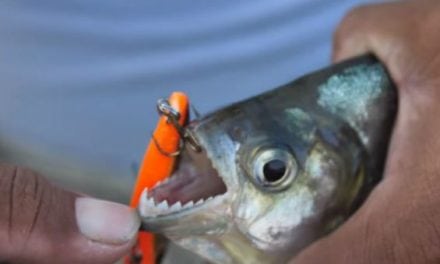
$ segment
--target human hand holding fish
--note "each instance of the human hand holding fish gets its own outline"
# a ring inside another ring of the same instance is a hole
[[[348,14],[339,27],[335,35],[334,46],[334,61],[338,61],[367,52],[374,52],[387,67],[398,88],[399,110],[387,158],[384,180],[379,183],[366,202],[346,223],[333,233],[315,243],[293,260],[294,264],[322,263],[440,263],[440,183],[439,179],[440,127],[440,36],[440,1],[428,0],[390,3],[360,7]]]

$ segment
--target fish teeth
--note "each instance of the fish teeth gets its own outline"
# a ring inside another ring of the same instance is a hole
[[[148,189],[145,189],[141,197],[141,199],[146,201],[147,203],[153,205],[154,207],[154,200],[152,196],[150,197],[148,197]]]
[[[141,199],[147,199],[148,197],[148,190],[149,189],[145,188],[141,195]]]
[[[141,214],[141,215],[152,216],[156,216],[157,214],[156,206],[155,205],[154,200],[151,196],[149,199],[148,194],[148,189],[145,189],[141,196],[139,209]]]
[[[141,196],[139,208],[139,213],[140,211],[141,216],[148,217],[155,217],[163,215],[165,215],[182,210],[183,207],[181,202],[179,201],[171,205],[170,206],[166,200],[165,200],[157,204],[155,202],[153,197],[148,197],[149,191],[148,193],[148,189],[145,189]],[[185,208],[188,208],[193,206],[193,202],[188,202],[190,203],[187,203]]]
[[[168,182],[171,178],[172,177],[168,177],[166,178],[160,182],[162,183],[160,184],[164,184]]]
[[[178,211],[182,209],[182,205],[180,201],[174,204],[170,207],[170,212],[174,212]]]
[[[164,184],[168,182],[171,178],[172,177],[168,177],[160,181],[156,182],[156,183],[153,188],[150,189],[155,189],[155,188]]]
[[[164,182],[161,181],[160,181],[156,182],[156,183],[152,189],[153,189],[159,186]]]
[[[154,207],[156,206],[153,198],[151,197],[146,199],[145,198],[146,205],[148,205],[150,207]]]
[[[186,209],[189,208],[190,208],[194,206],[194,202],[192,201],[191,201],[187,203],[182,207]]]
[[[148,217],[155,217],[163,215],[167,215],[174,212],[177,212],[183,209],[189,209],[195,206],[199,206],[206,202],[210,201],[215,197],[211,197],[204,199],[203,197],[196,202],[190,201],[183,205],[180,201],[170,205],[168,201],[164,200],[156,205],[156,203],[153,196],[149,197],[149,190],[145,189],[141,196],[139,210],[141,216]]]
[[[166,211],[168,211],[169,207],[168,202],[165,200],[163,201],[157,205],[157,209],[158,209],[163,212]]]

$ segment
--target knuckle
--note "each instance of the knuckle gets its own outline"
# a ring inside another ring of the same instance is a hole
[[[343,39],[349,35],[353,30],[353,29],[358,27],[360,23],[364,20],[365,15],[371,7],[367,6],[363,5],[365,6],[358,6],[353,8],[349,11],[347,13],[343,18],[337,27],[333,35],[334,40],[339,41]]]
[[[357,18],[362,16],[367,13],[372,9],[370,8],[374,8],[376,6],[369,4],[371,5],[366,4],[368,5],[360,5],[352,8],[347,14],[345,18],[346,19],[357,19]]]
[[[344,45],[350,42],[350,40],[354,38],[355,35],[364,29],[361,26],[364,20],[365,14],[370,7],[368,6],[359,6],[350,10],[343,18],[333,33],[333,55],[337,57],[339,53],[341,53],[344,49]]]
[[[6,165],[0,164],[0,209],[3,213],[0,216],[0,226],[4,226],[6,230],[9,242],[13,244],[23,244],[32,233],[43,207],[45,190],[48,184],[44,179],[34,172],[30,170],[11,165]]]

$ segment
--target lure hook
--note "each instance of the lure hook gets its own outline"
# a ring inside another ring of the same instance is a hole
[[[163,115],[167,117],[167,122],[171,123],[175,127],[181,138],[182,142],[180,146],[178,151],[172,153],[168,153],[163,150],[153,136],[152,137],[159,151],[165,155],[170,156],[175,156],[179,155],[183,147],[185,142],[189,143],[190,146],[194,151],[199,152],[202,150],[201,146],[198,142],[194,135],[187,129],[180,125],[178,121],[180,118],[180,113],[169,104],[168,100],[162,98],[157,101],[157,109],[160,115]]]

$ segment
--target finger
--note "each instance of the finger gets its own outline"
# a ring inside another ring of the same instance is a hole
[[[15,263],[111,263],[122,257],[129,250],[140,224],[137,214],[131,209],[123,205],[81,196],[56,187],[32,171],[5,164],[0,164],[0,262]]]
[[[414,30],[419,22],[414,19],[414,13],[420,11],[424,11],[420,8],[411,8],[413,1],[405,3],[391,3],[368,5],[355,8],[346,15],[334,33],[332,58],[335,63],[349,58],[367,53],[373,53],[383,62],[387,65],[391,75],[397,84],[404,78],[404,71],[399,67],[405,63],[399,60],[406,60],[398,54],[403,53],[410,47],[402,45],[402,39],[414,37]],[[404,19],[395,19],[397,18],[406,18]]]
[[[402,4],[400,1],[399,3],[374,4],[357,7],[351,10],[344,18],[334,33],[333,48],[333,61],[339,61],[368,52],[373,52],[383,59],[387,59],[395,48],[402,35],[406,35],[405,31],[411,31],[414,27],[408,29],[409,25],[418,22],[410,20],[413,16],[407,12],[412,10],[405,6],[413,3]],[[406,15],[406,20],[395,19],[397,17],[402,17]]]

